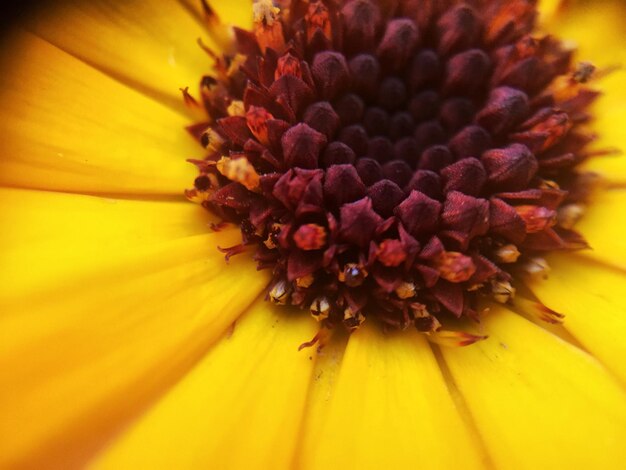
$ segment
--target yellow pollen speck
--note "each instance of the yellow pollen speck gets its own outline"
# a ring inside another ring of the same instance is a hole
[[[512,244],[508,244],[501,247],[496,250],[495,255],[498,260],[503,263],[514,263],[517,261],[521,254],[517,247]]]
[[[278,16],[280,12],[280,8],[274,6],[273,2],[270,0],[259,0],[253,4],[253,18],[256,23],[264,23],[271,26]]]
[[[228,105],[227,111],[229,116],[245,116],[245,109],[243,101],[239,100],[233,100],[229,106]]]
[[[260,182],[260,178],[255,169],[245,157],[234,159],[223,156],[216,164],[218,171],[223,175],[232,181],[238,182],[251,191],[258,189]]]
[[[580,204],[569,204],[560,208],[557,213],[557,219],[560,226],[566,229],[572,229],[576,224],[580,220],[584,214],[585,210],[584,206]]]
[[[415,296],[416,292],[416,288],[414,283],[410,282],[402,282],[395,290],[396,295],[401,299],[407,299]]]
[[[550,267],[545,259],[540,257],[533,257],[526,262],[522,267],[523,272],[532,279],[545,279],[550,271]]]
[[[315,279],[313,275],[309,274],[307,275],[296,279],[296,285],[297,287],[306,288],[310,287],[313,283]]]
[[[543,179],[540,183],[539,187],[542,189],[551,189],[560,190],[560,186],[555,182],[556,181]]]
[[[211,193],[204,191],[200,191],[194,188],[195,189],[189,189],[184,192],[185,196],[189,201],[197,204],[201,204],[206,201],[210,199]]]

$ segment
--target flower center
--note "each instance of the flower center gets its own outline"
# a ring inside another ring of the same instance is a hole
[[[236,53],[216,56],[216,76],[202,78],[201,97],[211,121],[192,127],[207,152],[206,159],[195,162],[201,172],[187,196],[241,229],[243,245],[229,249],[229,256],[251,245],[259,267],[271,269],[275,278],[268,293],[272,302],[305,308],[328,329],[341,323],[352,331],[372,316],[397,329],[413,325],[422,332],[435,331],[451,317],[477,318],[478,299],[484,297],[505,303],[515,295],[514,273],[545,270],[542,252],[583,248],[587,243],[571,228],[580,214],[580,203],[585,194],[584,179],[574,168],[589,155],[582,150],[591,139],[580,127],[588,118],[585,109],[597,95],[583,86],[594,69],[589,64],[571,65],[572,52],[551,36],[532,37],[537,14],[535,0],[402,0],[395,2],[355,0],[259,1],[254,4],[254,31],[235,30]]]

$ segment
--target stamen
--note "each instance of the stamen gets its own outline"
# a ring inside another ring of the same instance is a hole
[[[223,148],[226,142],[225,138],[220,135],[213,127],[208,127],[202,134],[200,138],[201,143],[209,152],[214,153],[219,153]]]
[[[364,268],[354,263],[349,263],[344,266],[343,271],[339,273],[338,278],[339,281],[342,282],[351,287],[356,287],[362,285],[366,278],[368,273]]]
[[[347,307],[344,311],[343,323],[346,328],[350,331],[354,331],[358,329],[362,325],[365,320],[365,317],[361,311],[353,311],[351,307]]]
[[[569,204],[559,208],[557,215],[557,219],[560,226],[566,229],[573,229],[578,221],[583,217],[585,210],[583,205],[573,203],[575,204]]]
[[[425,305],[417,302],[410,304],[411,313],[414,319],[414,325],[418,331],[426,333],[434,333],[440,331],[442,327],[441,323],[432,315],[428,311]]]
[[[491,286],[493,299],[502,304],[506,303],[510,300],[515,297],[516,289],[512,286],[510,282],[506,280],[493,280]]]
[[[310,310],[311,314],[317,321],[321,321],[325,320],[329,317],[330,313],[330,302],[326,297],[322,296],[315,299],[311,305]]]
[[[498,248],[495,253],[496,258],[499,262],[508,264],[517,262],[521,254],[517,247],[511,244],[508,244]]]
[[[551,269],[547,262],[544,258],[538,257],[534,257],[529,259],[529,260],[522,264],[521,269],[524,274],[532,279],[546,279]]]
[[[400,299],[405,300],[411,298],[415,296],[417,291],[415,284],[411,282],[407,282],[403,281],[394,291]]]
[[[232,181],[235,181],[241,184],[251,191],[258,190],[260,183],[260,178],[253,165],[244,157],[233,159],[226,157],[222,157],[216,164],[217,170],[224,176]]]
[[[260,23],[268,26],[272,26],[277,19],[280,12],[279,8],[274,6],[271,0],[257,0],[253,5],[253,18],[256,23]]]
[[[280,280],[274,285],[270,291],[269,296],[272,302],[278,305],[286,305],[289,298],[290,292],[290,288],[286,281]]]
[[[307,274],[307,275],[300,277],[296,278],[295,283],[296,287],[303,288],[307,288],[311,286],[314,283],[315,279],[313,275],[311,274]]]

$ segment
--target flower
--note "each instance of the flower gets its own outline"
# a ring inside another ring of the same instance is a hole
[[[207,66],[206,56],[195,44],[196,37],[217,50],[224,38],[217,32],[208,35],[194,2],[67,2],[32,17],[1,46],[0,127],[4,147],[0,159],[1,254],[0,321],[0,467],[194,468],[199,467],[433,467],[619,467],[625,455],[620,438],[626,425],[625,302],[621,293],[626,265],[624,222],[626,167],[622,159],[603,156],[590,160],[586,167],[601,174],[605,181],[576,225],[594,250],[548,256],[549,276],[529,279],[512,305],[493,307],[474,332],[490,337],[467,348],[431,344],[416,331],[387,334],[367,324],[349,337],[338,330],[321,351],[296,348],[318,331],[314,319],[272,307],[261,298],[269,278],[247,256],[233,256],[228,266],[214,246],[230,247],[240,242],[239,231],[230,228],[209,232],[206,225],[220,221],[179,197],[196,173],[179,156],[202,156],[182,129],[198,117],[177,97],[177,89],[195,83]],[[576,3],[549,15],[545,9],[542,28],[579,41],[581,59],[592,60],[602,73],[626,57],[620,46],[624,8],[617,3]],[[602,136],[595,149],[621,145],[625,93],[623,73],[614,72],[593,83],[606,93],[594,107],[594,127]],[[222,18],[250,27],[243,0],[214,4]],[[526,271],[545,274],[544,262],[535,259]],[[573,207],[560,216],[575,220],[581,209]],[[516,256],[511,248],[502,257]]]

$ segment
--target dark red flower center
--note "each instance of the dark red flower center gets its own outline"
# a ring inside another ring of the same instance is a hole
[[[215,76],[202,78],[200,96],[211,121],[192,127],[207,152],[206,159],[195,162],[201,172],[187,196],[242,229],[242,245],[254,246],[259,267],[272,270],[274,278],[268,297],[278,304],[290,304],[306,309],[328,329],[340,323],[353,330],[370,316],[399,329],[412,325],[425,332],[439,329],[448,316],[477,318],[477,302],[482,296],[505,303],[515,294],[513,272],[538,267],[545,251],[578,249],[587,245],[573,229],[572,212],[586,192],[575,166],[587,157],[583,149],[591,139],[580,127],[588,118],[585,109],[597,95],[583,85],[592,70],[588,63],[575,68],[571,62],[572,52],[551,36],[532,36],[537,14],[535,0],[296,0],[275,2],[260,0],[254,6],[254,31],[235,30],[237,52],[217,57]],[[243,250],[234,246],[229,255]]]

